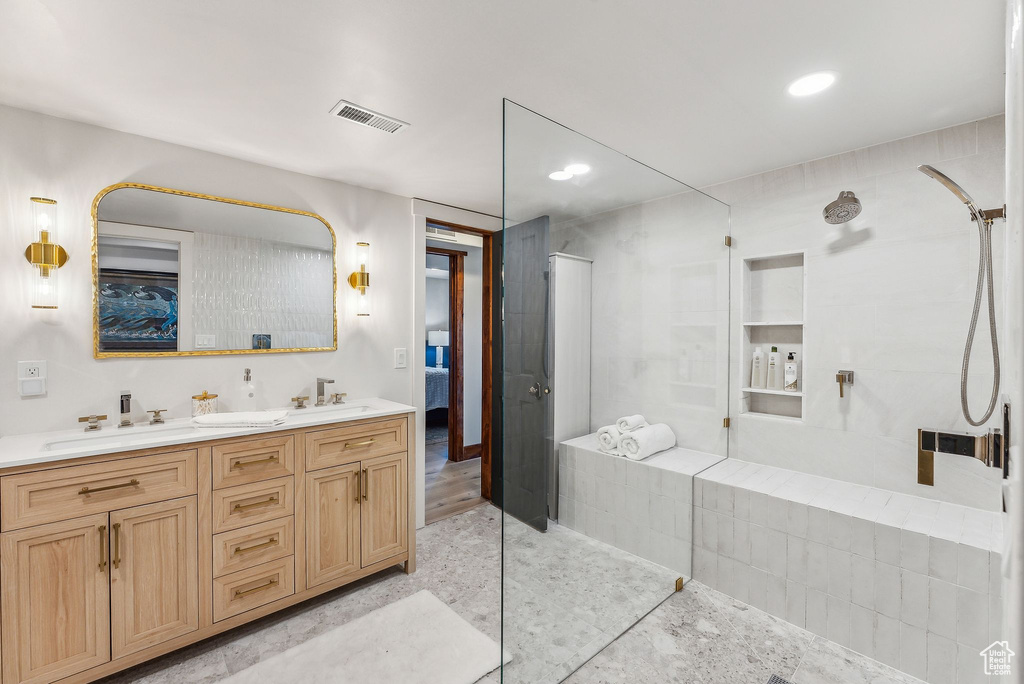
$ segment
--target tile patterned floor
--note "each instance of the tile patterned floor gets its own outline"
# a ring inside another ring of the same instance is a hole
[[[504,682],[519,684],[554,684],[563,680],[572,684],[623,683],[763,684],[774,672],[798,684],[921,684],[915,680],[691,581],[682,593],[671,594],[672,572],[556,525],[542,535],[514,521],[506,521],[506,646],[516,659],[506,668]],[[104,680],[106,684],[168,684],[213,682],[421,589],[428,589],[480,630],[498,641],[501,633],[500,597],[501,513],[487,504],[420,530],[418,572],[408,577],[397,568]],[[480,681],[486,684],[501,682],[497,670]]]
[[[924,684],[919,680],[828,641],[696,582],[689,582],[684,591],[672,596],[566,680],[566,684],[635,684],[639,682],[655,682],[667,684],[765,684],[774,673],[796,684]]]

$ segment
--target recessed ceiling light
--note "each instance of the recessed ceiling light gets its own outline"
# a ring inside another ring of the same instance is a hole
[[[569,165],[565,167],[564,171],[570,174],[577,175],[581,175],[589,172],[592,168],[588,165],[583,163],[575,163]]]
[[[833,85],[836,79],[836,72],[824,71],[809,74],[799,78],[794,81],[788,86],[787,90],[790,95],[797,97],[803,97],[815,94],[823,91]]]
[[[555,171],[548,175],[550,179],[559,181],[571,179],[573,177],[573,173],[571,173],[565,170]]]

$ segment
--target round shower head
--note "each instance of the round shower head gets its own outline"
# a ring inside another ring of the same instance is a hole
[[[825,221],[830,224],[840,224],[849,221],[858,216],[863,206],[852,191],[842,191],[836,200],[828,204],[823,211],[823,216]]]

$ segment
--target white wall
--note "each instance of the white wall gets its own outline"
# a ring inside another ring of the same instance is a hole
[[[959,392],[961,359],[974,298],[978,259],[978,234],[965,207],[947,190],[915,169],[918,164],[933,164],[963,186],[983,208],[1000,207],[1006,201],[1003,120],[1000,116],[817,160],[712,187],[706,191],[732,205],[732,363],[730,456],[742,459],[992,510],[999,506],[999,473],[970,458],[936,455],[934,488],[917,485],[916,429],[929,427],[963,431],[971,429],[961,415]],[[807,308],[804,332],[804,422],[740,414],[740,385],[749,381],[749,359],[740,357],[740,265],[745,257],[805,250]],[[984,313],[975,339],[970,388],[971,405],[977,415],[986,407],[993,371]],[[1010,343],[1004,311],[1008,304],[1022,306],[1019,291],[1007,302],[1005,282],[1008,226],[1000,220],[994,227],[996,295],[1003,344]],[[863,213],[844,228],[829,226],[822,220],[822,208],[844,190],[853,190],[863,203]],[[855,384],[841,400],[835,375],[838,369],[855,370]]]
[[[146,409],[167,408],[171,418],[190,415],[190,397],[204,389],[221,394],[223,408],[230,409],[245,367],[251,367],[268,405],[284,405],[295,394],[312,394],[317,375],[335,377],[335,389],[352,397],[375,396],[412,404],[413,362],[404,370],[393,370],[393,348],[406,347],[412,360],[423,343],[414,328],[413,299],[417,290],[415,275],[417,254],[409,199],[12,108],[0,107],[0,289],[5,294],[0,300],[0,434],[77,428],[76,417],[96,413],[116,414],[119,391],[129,388],[134,394],[133,416],[143,420]],[[331,224],[338,236],[339,312],[339,348],[337,352],[151,359],[94,359],[92,355],[92,304],[90,250],[90,206],[98,190],[126,180],[317,212]],[[21,254],[31,238],[29,196],[46,196],[58,200],[59,239],[71,256],[60,277],[60,308],[55,311],[31,310],[29,302],[30,269]],[[345,284],[356,240],[371,242],[374,292],[372,316],[359,320],[354,314],[354,291]],[[48,360],[48,395],[24,400],[17,395],[16,360]]]
[[[425,323],[427,331],[435,330],[449,330],[449,280],[438,278],[425,278]]]

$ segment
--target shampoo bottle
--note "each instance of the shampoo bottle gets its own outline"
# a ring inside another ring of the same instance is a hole
[[[766,377],[765,372],[765,361],[764,354],[761,347],[756,347],[752,357],[752,366],[750,388],[761,389],[765,388]]]
[[[784,369],[784,374],[785,382],[784,391],[794,392],[798,391],[798,376],[797,365],[794,352],[789,352]]]
[[[781,390],[783,386],[782,377],[782,368],[780,362],[780,355],[776,346],[772,346],[771,351],[768,356],[767,371],[767,389],[774,390]]]

